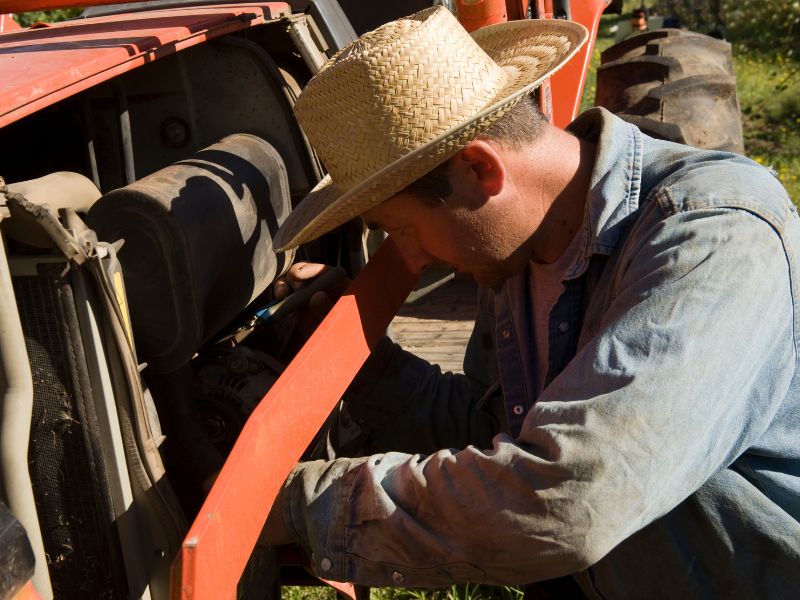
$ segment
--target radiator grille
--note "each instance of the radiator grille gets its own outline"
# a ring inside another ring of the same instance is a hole
[[[117,538],[113,522],[106,468],[101,454],[88,374],[78,327],[71,287],[60,275],[64,268],[63,264],[41,264],[37,276],[14,277],[13,281],[33,377],[34,407],[29,453],[30,470],[47,559],[56,598],[124,598],[126,594]]]

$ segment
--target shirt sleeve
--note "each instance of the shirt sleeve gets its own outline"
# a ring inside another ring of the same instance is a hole
[[[464,364],[465,374],[443,373],[440,368],[406,351],[386,337],[379,343],[344,396],[348,412],[370,436],[381,450],[429,454],[443,448],[463,448],[471,444],[480,447],[490,447],[493,436],[505,429],[505,419],[499,395],[488,380],[493,376],[488,373],[479,356],[486,353],[478,346],[492,345],[485,333],[490,326],[487,320],[479,317],[469,343]]]
[[[590,566],[630,535],[665,514],[751,446],[767,428],[788,388],[795,360],[792,327],[792,305],[787,261],[777,234],[764,222],[745,211],[710,209],[677,214],[661,221],[623,256],[609,306],[597,330],[532,408],[517,439],[499,433],[490,449],[441,450],[425,456],[395,453],[298,465],[286,484],[285,516],[310,554],[321,577],[373,585],[434,586],[460,582],[522,583],[562,576]]]

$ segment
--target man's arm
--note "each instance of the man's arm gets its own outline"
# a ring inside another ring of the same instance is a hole
[[[665,514],[757,441],[768,427],[788,388],[795,361],[788,268],[777,234],[765,223],[747,212],[718,209],[676,215],[660,223],[632,255],[601,328],[546,390],[529,414],[518,439],[497,435],[491,449],[440,450],[428,456],[391,453],[364,458],[300,464],[286,482],[283,515],[297,539],[308,548],[315,569],[323,577],[379,585],[430,586],[463,581],[514,583],[550,578],[574,572],[595,563],[625,538]]]
[[[362,425],[382,450],[415,453],[430,453],[443,448],[462,448],[470,444],[479,447],[490,447],[492,438],[503,429],[502,406],[487,394],[488,384],[483,373],[473,373],[468,365],[481,359],[475,356],[483,351],[477,348],[485,324],[479,319],[469,345],[465,362],[466,375],[441,372],[440,368],[402,349],[386,337],[380,342],[344,396],[348,412]]]
[[[491,333],[494,323],[491,305],[491,291],[481,290],[474,329],[468,345],[464,362],[465,375],[441,372],[440,368],[403,350],[388,338],[381,340],[344,395],[348,415],[354,418],[378,445],[378,450],[429,453],[445,447],[462,448],[470,444],[480,447],[490,447],[492,437],[504,428],[504,417],[501,404],[493,394],[487,392],[496,379],[490,355],[494,352]],[[298,262],[275,283],[275,297],[281,299],[304,288],[331,268],[322,264]],[[308,301],[308,309],[298,326],[305,339],[332,307],[331,293],[338,296],[349,281],[345,279],[335,289],[315,292]]]

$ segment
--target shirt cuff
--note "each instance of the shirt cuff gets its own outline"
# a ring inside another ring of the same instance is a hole
[[[321,578],[342,581],[346,581],[347,559],[346,539],[349,500],[355,481],[357,467],[367,461],[368,457],[352,459],[345,458],[332,461],[314,461],[302,463],[295,467],[285,483],[285,497],[284,514],[288,527],[296,536],[297,541],[307,551],[314,572]]]

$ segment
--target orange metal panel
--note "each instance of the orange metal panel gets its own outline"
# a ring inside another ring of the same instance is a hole
[[[553,123],[559,127],[566,127],[577,115],[579,108],[587,71],[591,58],[601,15],[609,3],[609,0],[577,0],[570,3],[572,20],[582,24],[589,30],[589,38],[584,46],[566,65],[550,78],[552,99]]]
[[[507,21],[508,20],[506,0],[456,0],[455,4],[458,20],[468,32],[487,26]]]
[[[117,15],[65,22],[39,29],[27,29],[0,35],[0,128],[8,124],[85,89],[152,61],[203,41],[268,21],[290,13],[290,7],[282,1],[205,7],[196,7]]]
[[[41,600],[40,595],[36,591],[34,587],[32,582],[29,581],[17,594],[13,596],[12,600]]]
[[[507,12],[509,21],[514,20],[518,20],[526,18],[529,0],[506,0]]]
[[[536,0],[539,18],[550,19],[554,18],[554,13],[553,0]]]
[[[19,24],[14,20],[11,14],[0,14],[0,33],[2,33],[20,30],[21,28]]]
[[[195,599],[234,598],[237,584],[276,497],[285,479],[346,389],[414,285],[416,276],[409,272],[391,240],[387,240],[342,297],[251,415],[183,543],[182,551],[173,565],[171,588],[172,598]]]

